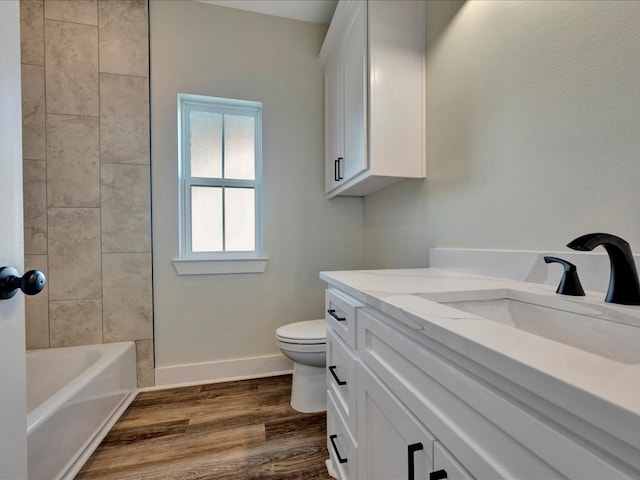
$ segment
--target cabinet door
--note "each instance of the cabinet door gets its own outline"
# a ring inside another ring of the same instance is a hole
[[[366,85],[367,57],[367,2],[352,2],[350,5],[351,11],[348,16],[343,44],[344,60],[344,144],[343,181],[347,181],[367,169],[367,136],[366,132],[367,118],[367,89]]]
[[[324,74],[325,100],[325,192],[329,192],[339,185],[343,164],[340,164],[344,156],[343,147],[343,76],[342,53],[338,48],[333,53],[326,66]]]
[[[392,393],[388,390],[362,365],[358,365],[358,410],[357,415],[359,454],[358,470],[361,477],[369,480],[410,479],[427,479],[432,471],[432,451],[434,438],[396,398]]]

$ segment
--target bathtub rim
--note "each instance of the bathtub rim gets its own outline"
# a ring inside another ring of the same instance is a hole
[[[45,356],[56,355],[52,350],[97,350],[100,354],[98,359],[33,410],[27,431],[27,445],[30,450],[30,436],[35,435],[41,425],[46,423],[51,417],[56,415],[59,408],[72,404],[76,397],[83,394],[83,389],[92,388],[93,380],[99,378],[109,369],[117,364],[121,367],[128,365],[125,372],[129,372],[133,375],[123,383],[113,392],[119,392],[119,402],[112,407],[110,411],[104,411],[92,432],[83,438],[82,444],[78,443],[65,459],[66,463],[56,467],[56,472],[52,472],[50,480],[73,480],[77,474],[107,435],[138,394],[137,382],[136,351],[135,341],[120,342],[63,347],[54,347],[50,349],[35,349]],[[31,479],[30,465],[28,465],[28,471]],[[35,467],[39,472],[41,467]]]
[[[86,349],[91,348],[107,350],[110,352],[100,352],[100,357],[84,371],[77,376],[63,388],[60,389],[39,405],[30,412],[27,412],[27,434],[48,418],[50,411],[48,407],[53,404],[58,405],[64,404],[78,394],[85,384],[83,381],[90,377],[102,373],[110,366],[109,362],[105,361],[104,356],[107,353],[122,355],[131,347],[135,354],[135,341],[103,344],[62,347],[55,347],[48,349],[35,349],[44,351],[63,349],[67,350],[76,349]],[[28,349],[27,353],[33,351]]]
[[[105,420],[98,430],[96,434],[84,444],[80,453],[75,456],[69,463],[60,477],[63,480],[73,480],[98,447],[130,405],[138,394],[137,387],[134,391],[129,393],[122,401],[109,418]]]

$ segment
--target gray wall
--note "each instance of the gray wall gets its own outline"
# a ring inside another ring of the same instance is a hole
[[[447,247],[558,250],[577,235],[598,230],[625,236],[636,252],[640,252],[640,61],[640,1],[472,1],[465,3],[429,1],[428,5],[427,120],[427,180],[405,181],[364,199],[366,267],[407,267],[428,265],[428,247]]]
[[[323,76],[317,57],[326,30],[324,26],[272,17],[195,2],[154,0],[150,3],[151,41],[151,71],[155,340],[157,367],[278,354],[273,333],[278,325],[323,316],[324,286],[317,276],[320,270],[361,268],[363,252],[362,200],[358,198],[325,199],[323,191]],[[179,92],[259,101],[263,103],[264,229],[264,250],[270,261],[264,274],[177,276],[171,262],[178,254],[178,206],[176,96]]]

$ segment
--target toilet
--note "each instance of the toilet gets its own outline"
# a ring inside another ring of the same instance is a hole
[[[291,405],[295,410],[306,413],[326,411],[326,330],[327,324],[325,319],[296,322],[282,326],[276,329],[276,342],[283,354],[294,362],[291,399]]]

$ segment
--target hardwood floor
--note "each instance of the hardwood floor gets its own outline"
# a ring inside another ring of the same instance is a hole
[[[302,414],[292,409],[289,404],[291,375],[277,377],[197,386],[140,393],[78,474],[75,479],[127,480],[132,479],[235,479],[329,480],[324,461],[329,456],[326,447],[326,413]]]

